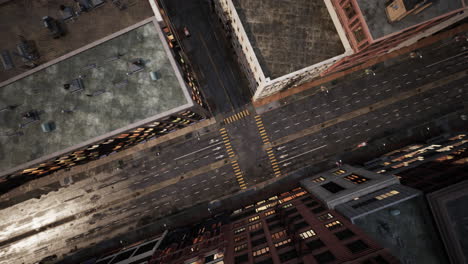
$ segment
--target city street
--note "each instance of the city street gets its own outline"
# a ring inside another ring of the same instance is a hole
[[[467,112],[468,84],[468,53],[465,43],[452,41],[442,47],[440,43],[424,48],[422,54],[431,54],[420,59],[404,58],[401,63],[380,67],[370,76],[358,73],[339,81],[322,92],[300,95],[282,105],[273,104],[271,110],[260,114],[250,105],[238,105],[242,102],[232,102],[232,110],[223,115],[223,120],[156,145],[147,142],[132,149],[122,151],[117,158],[110,156],[96,161],[99,165],[83,165],[81,169],[60,172],[31,182],[1,197],[0,236],[0,263],[31,263],[41,258],[55,254],[61,258],[75,251],[135,230],[144,225],[188,207],[241,191],[272,178],[285,176],[299,169],[337,156],[356,147],[361,142],[372,143],[385,134],[406,129],[456,111]],[[76,247],[70,252],[70,242]],[[228,79],[222,82],[233,84]]]
[[[253,94],[247,86],[247,82],[240,71],[239,66],[233,57],[233,50],[230,46],[229,42],[226,40],[215,15],[210,8],[209,1],[205,0],[183,1],[185,0],[171,0],[169,1],[161,1],[164,5],[174,29],[181,40],[181,45],[189,58],[200,83],[201,89],[213,111],[214,115],[238,110],[248,103]],[[190,37],[185,37],[182,29],[186,26],[190,32]]]

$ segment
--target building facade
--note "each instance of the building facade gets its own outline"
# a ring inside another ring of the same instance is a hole
[[[150,263],[181,263],[185,264],[222,263],[308,263],[312,264],[337,263],[400,263],[396,258],[336,211],[326,208],[323,203],[300,187],[287,192],[257,202],[239,209],[228,215],[222,220],[215,218],[209,220],[205,223],[190,227],[185,230],[179,229],[173,234],[169,233]]]

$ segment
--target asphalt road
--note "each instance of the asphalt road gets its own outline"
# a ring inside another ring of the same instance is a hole
[[[201,85],[201,89],[208,101],[214,115],[222,113],[226,113],[240,109],[249,102],[253,95],[249,89],[245,78],[240,71],[239,66],[232,56],[233,50],[224,35],[215,15],[210,8],[209,1],[205,0],[166,0],[161,2],[163,2],[172,23],[181,40],[181,45],[192,63],[198,79]],[[183,31],[184,26],[189,29],[191,36],[186,38]]]
[[[104,158],[98,161],[103,164],[78,173],[60,172],[28,183],[19,191],[13,191],[0,198],[0,263],[30,263],[52,254],[62,256],[124,233],[128,233],[159,218],[205,201],[210,201],[239,191],[269,179],[286,175],[298,169],[338,155],[364,141],[370,141],[390,131],[398,131],[461,109],[465,111],[468,94],[467,62],[468,54],[463,43],[450,42],[442,47],[434,45],[423,50],[423,54],[431,52],[431,56],[426,56],[421,59],[407,59],[390,66],[383,66],[376,70],[376,76],[366,76],[359,73],[338,81],[336,85],[328,87],[328,91],[305,95],[300,99],[294,100],[261,115],[256,115],[252,107],[247,105],[225,114],[223,121],[186,135],[163,143],[155,147],[130,150],[128,155],[118,160]],[[42,196],[37,195],[37,190],[42,190]]]

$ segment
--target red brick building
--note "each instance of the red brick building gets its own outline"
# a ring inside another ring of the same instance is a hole
[[[337,263],[401,263],[358,228],[336,212],[328,209],[317,199],[300,187],[291,191],[260,201],[237,210],[224,220],[212,220],[208,225],[202,224],[194,228],[188,229],[186,233],[180,231],[179,238],[173,236],[172,241],[167,241],[160,246],[151,263],[239,263],[260,263],[264,264],[271,263],[308,263],[312,264]],[[165,240],[171,240],[171,234],[167,235]],[[187,235],[192,238],[186,240]]]
[[[351,46],[355,53],[338,61],[332,66],[322,73],[322,76],[335,72],[341,71],[363,63],[372,58],[383,55],[393,50],[415,43],[420,39],[433,34],[463,19],[466,19],[467,13],[467,9],[465,1],[461,0],[454,0],[434,1],[426,8],[418,12],[414,12],[397,21],[390,22],[385,10],[392,1],[350,0],[331,0],[341,23],[344,29]],[[405,5],[405,2],[415,2],[413,1],[402,0],[400,5]]]

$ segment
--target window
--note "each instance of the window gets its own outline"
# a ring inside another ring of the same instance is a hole
[[[262,228],[257,231],[251,232],[250,235],[252,237],[262,234],[263,234],[263,229]]]
[[[243,251],[243,250],[247,249],[247,243],[243,243],[245,244],[238,245],[234,247],[234,251],[237,252]]]
[[[352,205],[352,208],[356,209],[361,207],[366,206],[376,201],[379,201],[375,198],[370,198],[370,199],[363,201],[354,205]]]
[[[349,19],[353,18],[356,14],[356,13],[351,3],[349,3],[343,7],[343,9],[348,19]]]
[[[278,222],[279,223],[275,223],[273,224],[268,226],[271,231],[273,231],[283,227],[283,226],[282,224]]]
[[[248,261],[248,254],[242,254],[244,255],[237,256],[235,257],[234,262],[235,264],[239,264],[244,263]]]
[[[253,252],[252,255],[255,257],[257,257],[265,254],[269,252],[269,247],[264,247],[266,248],[262,248]]]
[[[266,222],[269,223],[279,220],[280,219],[276,216],[268,218],[267,217]]]
[[[320,206],[311,210],[314,214],[320,213],[326,210],[323,206]]]
[[[346,174],[346,171],[342,169],[340,169],[333,172],[333,173],[335,176],[344,174],[345,172]]]
[[[352,237],[356,235],[351,231],[352,230],[346,229],[345,230],[337,232],[334,235],[340,240],[344,240]]]
[[[361,252],[369,248],[368,245],[361,240],[357,240],[351,243],[347,244],[346,243],[346,247],[354,254]]]
[[[357,29],[353,31],[353,33],[357,43],[358,43],[364,40],[365,38],[366,40],[366,37],[363,30],[362,31],[362,27],[358,27]]]
[[[310,207],[314,207],[319,204],[317,201],[312,201],[306,204],[306,206],[310,208]]]
[[[302,219],[302,215],[298,213],[299,214],[296,214],[293,216],[289,218],[290,223],[295,221],[299,219]]]
[[[249,226],[249,231],[257,230],[258,228],[262,227],[262,223],[260,222],[256,222],[258,223],[255,223]]]
[[[314,240],[306,242],[306,245],[309,249],[314,250],[319,249],[325,246],[325,244],[319,239],[315,239],[317,240]]]
[[[271,211],[266,212],[265,215],[266,216],[272,215],[275,214],[275,210],[271,210]]]
[[[246,239],[246,238],[245,234],[244,236],[239,236],[234,238],[234,242],[238,242],[242,241]]]
[[[267,242],[266,238],[265,237],[261,237],[263,238],[260,238],[256,240],[254,240],[251,242],[252,246],[253,247],[254,247],[258,246]]]
[[[326,180],[324,177],[318,177],[313,179],[310,181],[317,183],[322,182]]]
[[[346,190],[343,187],[333,182],[331,182],[321,185],[321,187],[332,193],[337,193],[343,190]]]
[[[235,223],[234,223],[233,227],[236,228],[240,227],[240,226],[244,225],[244,221],[239,222]]]
[[[277,232],[273,234],[272,235],[272,239],[278,239],[284,236],[286,236],[286,231],[284,230]]]
[[[311,229],[306,231],[305,231],[299,234],[299,235],[302,239],[306,239],[310,237],[314,236],[317,234]]]
[[[283,205],[284,210],[285,209],[291,207],[292,205],[290,202],[289,204]]]
[[[274,264],[273,260],[270,258],[268,258],[268,259],[257,262],[254,263],[256,264]]]
[[[331,222],[325,225],[325,228],[326,226],[328,230],[334,230],[342,226],[342,223],[339,221],[335,221]]]
[[[280,248],[290,243],[291,243],[291,239],[289,238],[284,240],[283,240],[279,242],[275,243],[275,247],[278,248]]]
[[[382,200],[389,197],[393,196],[400,193],[398,192],[400,191],[393,190],[391,191],[390,191],[381,195],[375,197],[375,199],[380,200]]]
[[[321,215],[317,217],[319,219],[317,220],[324,221],[334,218],[334,216],[332,214],[328,213]]]
[[[314,255],[314,257],[319,264],[325,264],[334,261],[336,259],[334,255],[329,251],[327,251],[325,252],[320,254]]]
[[[235,230],[234,229],[234,234],[238,234],[241,233],[245,231],[245,227],[240,227],[242,228],[239,228]]]
[[[370,180],[369,179],[359,175],[353,174],[343,177],[345,179],[355,184],[361,184],[366,182]]]
[[[259,219],[261,217],[257,215],[258,216],[256,216],[249,218],[249,222],[253,222]]]
[[[307,223],[304,221],[301,222],[294,225],[294,230],[299,230],[305,227],[308,227],[309,226],[308,223]]]
[[[281,263],[289,261],[289,260],[297,258],[298,256],[295,250],[290,250],[292,251],[289,251],[279,255],[279,256]]]

